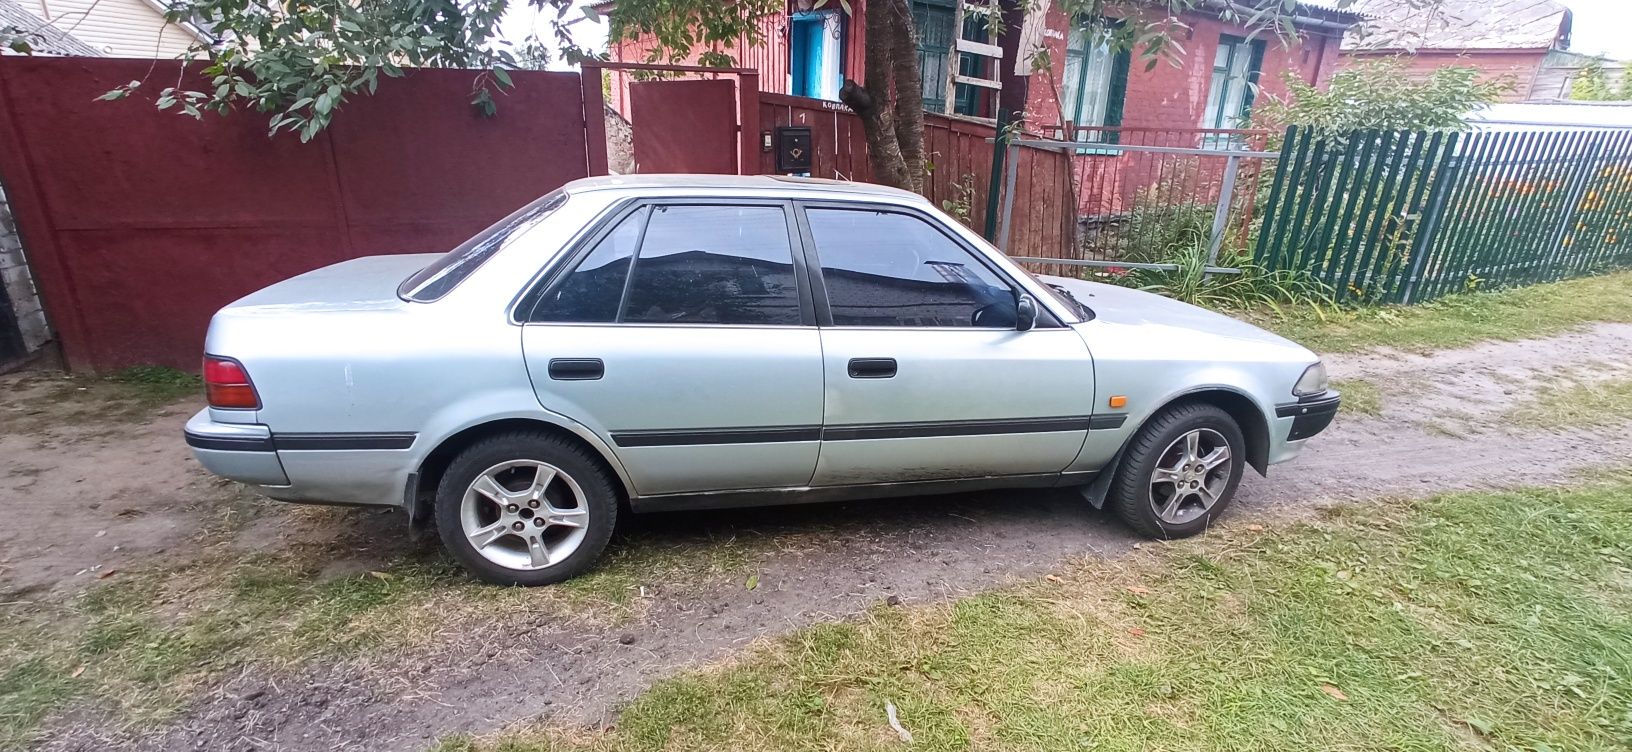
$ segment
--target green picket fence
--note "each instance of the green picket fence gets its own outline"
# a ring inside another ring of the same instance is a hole
[[[1369,130],[1330,135],[1292,127],[1286,134],[1255,245],[1255,260],[1273,270],[1302,270],[1330,287],[1338,300],[1386,303],[1417,303],[1455,292],[1537,283],[1632,265],[1632,130],[1457,133]]]

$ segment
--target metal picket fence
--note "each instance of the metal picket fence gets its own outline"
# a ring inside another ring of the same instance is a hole
[[[1632,130],[1438,132],[1365,130],[1336,134],[1293,128],[1286,133],[1255,246],[1255,260],[1270,269],[1303,271],[1331,287],[1338,300],[1389,303],[1420,302],[1455,292],[1530,284],[1632,265]]]

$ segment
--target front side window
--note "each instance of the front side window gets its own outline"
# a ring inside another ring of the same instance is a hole
[[[406,300],[417,302],[431,302],[444,296],[499,251],[545,220],[565,203],[568,197],[565,192],[557,190],[520,209],[491,226],[406,279],[398,288],[398,294]]]
[[[1215,57],[1209,93],[1202,127],[1210,129],[1232,129],[1245,127],[1249,120],[1265,50],[1265,42],[1261,40],[1252,41],[1229,35],[1222,35]],[[1228,139],[1214,137],[1209,141],[1215,143],[1227,143]]]
[[[924,220],[912,215],[874,210],[811,208],[805,211],[814,240],[834,324],[840,326],[1013,328],[1016,321],[1016,297],[1011,287],[955,241]]]
[[[1129,71],[1130,53],[1113,51],[1111,44],[1112,22],[1102,20],[1080,24],[1073,31],[1068,41],[1062,94],[1065,118],[1079,127],[1111,128],[1120,125]],[[1114,135],[1102,130],[1077,132],[1075,141],[1116,143]]]

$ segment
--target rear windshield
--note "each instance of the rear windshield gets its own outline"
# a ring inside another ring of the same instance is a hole
[[[520,236],[543,220],[566,202],[568,194],[558,189],[516,211],[437,259],[405,280],[398,288],[399,296],[412,302],[432,302],[444,296],[507,244],[511,238]]]

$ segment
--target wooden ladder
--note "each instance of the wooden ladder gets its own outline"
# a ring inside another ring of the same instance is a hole
[[[948,82],[943,110],[944,114],[953,114],[956,106],[958,84],[972,85],[996,92],[1001,90],[1003,51],[999,45],[972,41],[963,38],[963,28],[966,13],[987,16],[1002,13],[997,0],[989,0],[984,4],[960,0],[956,4],[952,33],[953,43],[948,59],[946,76]],[[996,63],[992,68],[996,79],[959,75],[962,52],[993,59]]]

